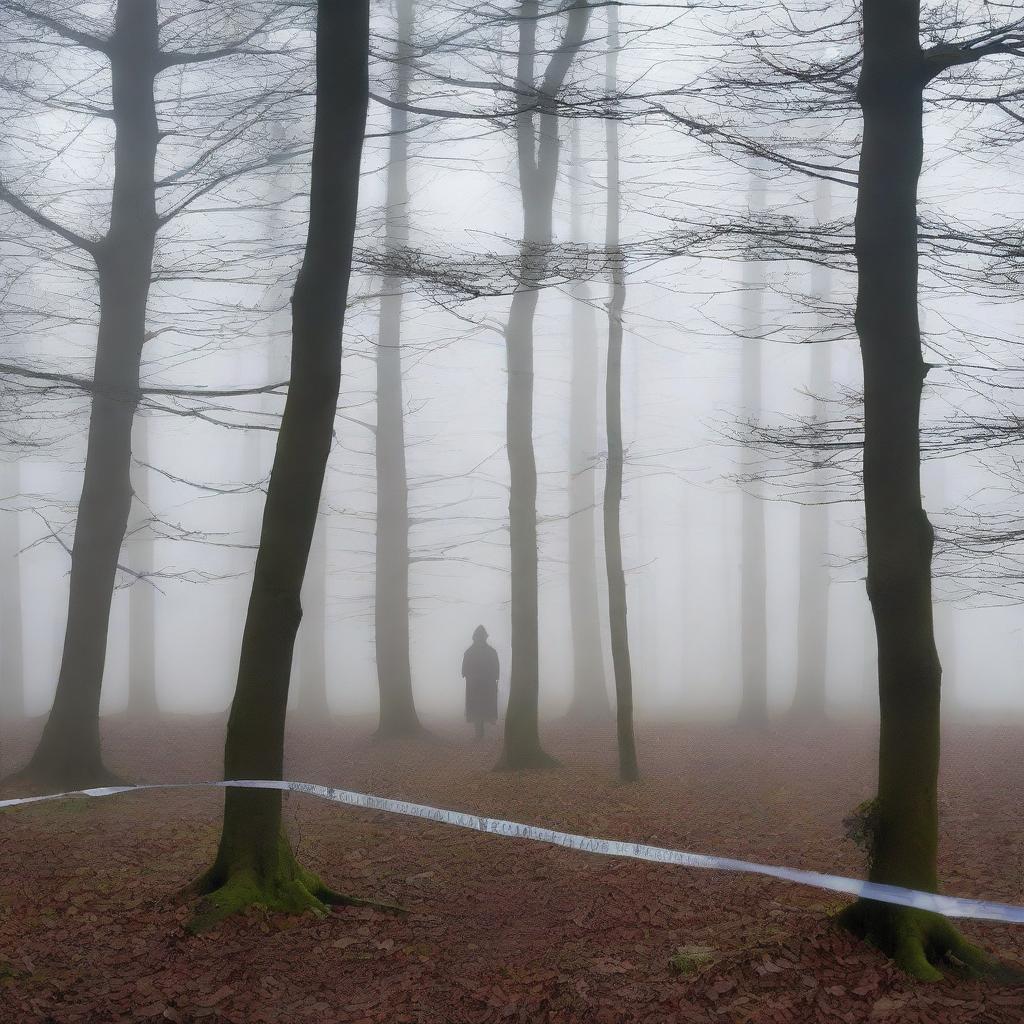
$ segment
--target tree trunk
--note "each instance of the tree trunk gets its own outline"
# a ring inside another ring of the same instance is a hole
[[[245,464],[244,481],[252,490],[247,503],[248,519],[245,540],[247,545],[260,536],[265,502],[265,483],[273,453],[271,445],[277,435],[264,429],[252,429],[246,432],[244,455]],[[290,317],[280,301],[279,288],[275,287],[271,293],[271,303],[264,334],[259,340],[259,356],[262,363],[263,384],[286,382],[289,374]],[[289,197],[286,164],[282,161],[274,165],[263,200],[267,205],[265,229],[268,243],[275,244],[285,229],[283,208]],[[272,421],[279,408],[279,398],[266,392],[259,397],[255,422],[262,426]],[[270,143],[276,153],[287,149],[283,125],[276,121],[270,126]],[[248,577],[254,569],[254,556],[247,546],[240,554],[241,573]],[[239,35],[243,30],[240,22],[235,28]],[[297,671],[301,671],[301,658]]]
[[[25,699],[20,549],[20,510],[21,477],[19,460],[16,456],[0,461],[0,502],[11,505],[0,517],[0,722],[8,723],[21,720],[25,714]]]
[[[745,490],[741,496],[741,621],[740,630],[742,677],[740,722],[762,728],[768,721],[767,683],[766,552],[764,504],[759,497]],[[742,403],[745,414],[754,424],[759,417],[762,403],[762,385],[761,381],[763,313],[763,274],[760,263],[748,259],[744,264],[742,305],[744,338],[741,360],[741,381]],[[755,170],[751,172],[749,188],[749,209],[754,215],[764,210],[766,184]],[[748,448],[743,455],[744,470],[751,471],[757,458]]]
[[[401,347],[403,280],[397,275],[384,277],[376,361],[377,387],[377,419],[375,437],[377,496],[376,533],[375,641],[380,707],[377,737],[384,738],[414,736],[423,731],[414,704],[410,656],[409,557],[409,504],[404,431],[404,407]],[[385,244],[390,252],[400,250],[408,244],[408,112],[392,106],[387,173]],[[396,79],[393,97],[396,104],[408,104],[412,72],[413,0],[397,0],[397,46]]]
[[[298,716],[315,721],[328,721],[331,714],[327,693],[326,633],[327,573],[329,561],[329,550],[327,536],[328,519],[321,512],[317,517],[301,593],[303,614],[298,636],[300,647],[298,663],[298,698],[295,710]]]
[[[129,686],[127,711],[130,718],[151,719],[159,714],[156,677],[156,652],[155,587],[149,578],[132,580],[129,591],[129,616],[128,633],[129,655]],[[149,517],[149,438],[149,418],[143,415],[136,417],[134,429],[134,451],[136,464],[132,473],[134,494],[133,508],[137,534],[129,539],[130,566],[136,573],[149,574],[155,569],[153,534],[146,522]]]
[[[283,770],[285,721],[294,644],[301,617],[300,597],[332,441],[339,389],[342,334],[352,263],[361,156],[368,102],[369,0],[320,0],[317,6],[316,63],[317,90],[307,242],[292,299],[292,350],[290,383],[272,468],[225,747],[225,779],[281,779]],[[282,799],[279,791],[227,789],[225,795],[223,828],[215,863],[195,886],[205,895],[191,927],[200,929],[235,911],[254,904],[287,911],[322,910],[337,897],[297,863],[282,829]]]
[[[603,512],[608,584],[610,631],[615,683],[617,738],[620,778],[625,782],[638,780],[639,772],[633,726],[633,695],[627,619],[626,587],[623,566],[620,517],[623,482],[623,448],[621,414],[621,394],[623,318],[626,291],[623,254],[620,248],[620,180],[618,123],[613,115],[605,120],[607,157],[606,248],[611,260],[611,291],[608,309],[608,341],[606,387],[606,415],[608,450]],[[618,14],[616,7],[608,7],[608,45],[606,75],[607,96],[614,96],[617,88]]]
[[[115,128],[114,173],[109,230],[95,251],[98,273],[100,315],[85,469],[72,552],[68,614],[61,665],[53,706],[38,746],[24,774],[46,787],[64,789],[104,784],[113,778],[102,763],[99,735],[99,709],[111,602],[118,561],[130,511],[132,494],[130,476],[132,424],[138,400],[139,375],[156,230],[154,167],[158,136],[153,84],[159,67],[157,0],[118,0],[108,49],[112,84],[111,119]]]
[[[920,42],[918,0],[865,0],[863,7],[863,65],[857,93],[864,120],[855,233],[858,285],[856,321],[864,367],[864,481],[868,566],[867,583],[878,643],[880,730],[877,797],[871,808],[870,880],[928,891],[937,890],[939,723],[941,670],[933,635],[931,584],[932,531],[921,501],[919,431],[921,393],[925,375],[918,316],[917,190],[923,154],[922,107],[926,72]],[[944,918],[917,910],[860,900],[843,915],[847,925],[874,941],[910,973],[925,980],[941,977],[933,964],[949,953],[976,969],[990,966],[986,956],[964,942]]]
[[[588,281],[578,280],[570,284],[572,345],[569,457],[569,588],[573,661],[573,694],[568,716],[574,720],[607,720],[611,717],[602,646],[598,593],[595,518],[597,462],[597,432],[598,346],[592,292]],[[577,244],[585,241],[582,223],[581,178],[583,174],[578,121],[573,121],[571,129],[573,172],[571,182],[572,218],[572,238]]]
[[[819,720],[825,718],[827,695],[827,661],[829,634],[829,598],[831,581],[828,563],[829,528],[829,506],[824,503],[826,497],[822,471],[816,469],[812,477],[812,493],[808,503],[800,505],[800,583],[798,613],[798,652],[796,686],[792,709],[793,715],[808,720]],[[831,350],[829,342],[819,340],[811,346],[810,390],[813,397],[812,424],[822,424],[827,414],[822,396],[831,383]],[[827,300],[832,292],[829,268],[815,265],[812,274],[812,293],[819,300]],[[830,215],[830,182],[819,180],[814,210],[819,224],[827,222]]]
[[[933,602],[934,628],[937,646],[943,671],[942,678],[942,704],[945,712],[955,714],[963,709],[963,695],[957,679],[957,622],[954,605],[948,594],[943,594],[940,590],[939,599]],[[946,481],[946,462],[939,459],[929,463],[933,486],[925,489],[929,492],[929,504],[941,511],[945,510],[948,500]]]
[[[539,133],[535,128],[533,111],[526,109],[515,118],[519,178],[524,224],[519,286],[512,300],[506,332],[507,368],[507,453],[510,467],[511,659],[508,708],[505,716],[503,750],[498,767],[511,770],[548,767],[556,763],[541,747],[539,729],[538,556],[536,508],[537,476],[532,434],[534,369],[533,330],[535,313],[545,265],[544,248],[551,243],[554,196],[560,149],[555,101],[574,54],[582,42],[591,11],[586,3],[570,9],[564,37],[552,55],[540,87],[535,84],[536,33],[539,10],[538,0],[524,0],[519,9],[518,81],[522,89],[534,92],[540,112]]]

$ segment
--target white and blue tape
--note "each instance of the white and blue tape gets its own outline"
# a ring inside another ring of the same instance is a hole
[[[235,780],[213,782],[152,784],[96,788],[48,795],[0,800],[0,809],[80,796],[96,798],[146,790],[229,787],[276,790],[304,794],[344,805],[423,819],[485,833],[552,844],[587,853],[635,859],[692,868],[754,874],[862,898],[930,911],[949,917],[1024,924],[1024,906],[977,899],[947,896],[830,874],[681,851],[649,845],[578,835],[536,826],[313,784],[278,780]]]

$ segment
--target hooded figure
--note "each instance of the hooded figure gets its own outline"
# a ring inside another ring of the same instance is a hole
[[[466,682],[466,720],[475,724],[477,738],[484,736],[484,723],[497,721],[498,682],[500,671],[497,651],[487,643],[487,630],[480,624],[473,633],[473,644],[465,652],[462,665],[462,675]]]

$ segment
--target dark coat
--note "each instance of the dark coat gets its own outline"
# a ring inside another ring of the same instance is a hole
[[[497,651],[484,641],[475,642],[465,652],[462,665],[462,674],[466,681],[466,720],[470,722],[493,722],[497,720],[497,703],[498,689],[497,684],[500,673]]]

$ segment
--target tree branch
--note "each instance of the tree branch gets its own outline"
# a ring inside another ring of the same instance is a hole
[[[983,36],[957,43],[939,44],[924,50],[924,58],[927,80],[930,81],[949,68],[975,63],[989,56],[1001,55],[1024,56],[1024,19],[1016,23],[988,33]]]
[[[57,235],[73,245],[87,252],[95,258],[99,242],[88,239],[53,220],[34,207],[27,203],[14,193],[0,179],[0,200],[16,211],[39,226]]]
[[[14,0],[4,0],[0,6],[15,11],[25,17],[47,28],[56,34],[94,51],[102,53],[109,56],[109,41],[102,38],[80,30],[75,29],[56,19]]]

